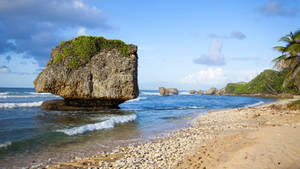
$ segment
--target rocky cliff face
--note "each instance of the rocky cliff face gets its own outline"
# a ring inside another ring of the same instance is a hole
[[[174,95],[178,95],[179,92],[178,89],[174,88],[171,88],[159,87],[160,96],[165,96]]]
[[[63,97],[67,106],[90,107],[104,107],[115,108],[120,104],[127,100],[136,98],[139,93],[137,79],[137,67],[138,63],[137,46],[133,45],[126,45],[123,41],[107,40],[101,37],[90,37],[82,36],[66,42],[54,48],[51,52],[51,57],[47,64],[46,68],[42,71],[34,81],[34,86],[37,92],[48,92]]]

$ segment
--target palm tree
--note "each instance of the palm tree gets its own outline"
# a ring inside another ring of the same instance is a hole
[[[281,52],[281,55],[274,59],[273,62],[275,62],[274,68],[275,67],[276,67],[280,70],[286,69],[288,70],[288,74],[285,80],[284,79],[283,87],[286,87],[288,83],[292,81],[293,80],[295,80],[298,91],[300,91],[300,79],[299,75],[300,69],[300,30],[299,30],[294,33],[291,32],[291,33],[287,35],[280,38],[279,42],[283,42],[287,44],[284,46],[275,46],[274,49]]]

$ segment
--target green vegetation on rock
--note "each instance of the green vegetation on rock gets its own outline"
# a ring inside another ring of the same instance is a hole
[[[102,50],[108,50],[117,49],[119,53],[126,57],[130,56],[129,55],[129,49],[130,51],[129,45],[120,40],[108,40],[103,37],[84,36],[80,36],[78,37],[68,41],[63,41],[58,45],[62,46],[62,52],[57,54],[54,59],[53,64],[55,64],[64,61],[67,57],[71,56],[73,58],[68,62],[68,66],[72,69],[77,69],[80,65],[82,63],[86,63],[90,61],[91,56],[95,55],[101,51]]]
[[[291,103],[288,104],[288,107],[291,108],[297,106],[299,106],[300,104],[300,100],[296,100],[298,101],[295,101]]]
[[[280,71],[270,70],[265,70],[265,71],[261,73],[249,82],[247,83],[229,83],[225,88],[226,93],[233,94],[254,94],[258,93],[265,94],[269,94],[290,93],[296,93],[297,91],[296,87],[292,84],[289,85],[285,87],[282,86],[284,80],[288,73],[288,71],[286,70],[279,72]]]
[[[77,69],[80,65],[80,60],[77,58],[72,58],[71,61],[68,62],[68,66],[72,69]]]

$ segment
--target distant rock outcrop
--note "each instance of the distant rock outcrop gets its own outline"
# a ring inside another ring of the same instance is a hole
[[[168,91],[170,95],[178,95],[179,91],[178,93],[178,89],[174,88],[168,88],[167,91]]]
[[[197,90],[199,91],[197,92],[200,96],[201,95],[205,93],[201,90]]]
[[[216,94],[219,95],[224,95],[225,93],[225,88],[223,88],[218,90],[217,90]]]
[[[197,91],[195,90],[189,90],[189,94],[197,94]]]
[[[217,90],[216,88],[210,88],[208,91],[207,90],[205,94],[209,95],[213,95],[216,94]]]
[[[137,79],[137,67],[138,63],[137,46],[133,45],[128,45],[119,40],[107,40],[102,37],[81,36],[66,42],[63,42],[51,51],[51,57],[47,64],[46,68],[42,71],[34,81],[34,86],[37,92],[48,92],[63,97],[64,101],[54,101],[46,102],[42,106],[42,108],[53,109],[74,109],[75,106],[79,109],[94,108],[117,108],[119,104],[131,99],[137,98],[139,94]]]
[[[159,87],[159,91],[161,96],[177,95],[178,95],[178,89],[174,88],[171,88]]]
[[[160,96],[169,96],[169,94],[166,88],[162,87],[159,87],[159,90]]]

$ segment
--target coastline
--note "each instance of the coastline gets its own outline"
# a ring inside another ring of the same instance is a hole
[[[285,100],[280,100],[256,107],[219,110],[200,115],[191,121],[191,126],[169,133],[166,137],[160,138],[144,143],[138,143],[123,147],[118,147],[112,151],[100,153],[93,156],[82,158],[75,158],[68,162],[57,162],[50,163],[43,167],[50,168],[70,168],[74,167],[83,168],[95,167],[110,168],[133,168],[137,167],[144,168],[239,168],[246,168],[250,166],[252,168],[276,168],[299,167],[300,160],[300,136],[296,134],[300,132],[300,110],[287,110],[287,104],[296,99],[289,99]],[[276,139],[279,134],[283,136],[280,140]],[[32,168],[37,168],[42,166],[32,166]]]

